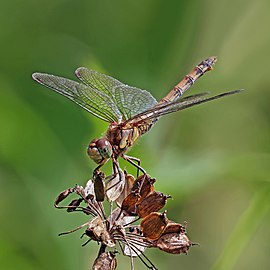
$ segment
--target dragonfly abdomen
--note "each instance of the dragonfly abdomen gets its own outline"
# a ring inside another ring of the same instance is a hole
[[[157,122],[158,118],[154,118],[154,119],[142,121],[138,126],[138,131],[139,129],[140,136],[144,134],[150,130],[156,122]]]
[[[198,79],[205,73],[208,71],[213,69],[213,65],[216,63],[217,59],[216,57],[209,57],[196,66],[193,70],[186,75],[185,78],[178,83],[164,98],[162,98],[158,104],[175,101],[177,99],[182,96],[184,92],[188,90],[195,82]]]

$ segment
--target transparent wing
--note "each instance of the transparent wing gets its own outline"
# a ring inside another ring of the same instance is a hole
[[[181,110],[191,107],[195,105],[203,103],[220,98],[240,92],[244,90],[236,90],[228,92],[227,92],[214,96],[206,98],[207,97],[202,97],[207,93],[198,94],[181,99],[174,102],[170,102],[162,104],[158,104],[155,108],[150,109],[144,112],[129,120],[131,122],[136,122],[138,123],[143,122],[146,120],[157,118],[160,116],[164,115]]]
[[[80,67],[75,72],[76,76],[85,84],[91,87],[96,89],[110,97],[116,105],[118,109],[121,113],[124,121],[151,108],[157,104],[156,99],[148,92],[135,87],[128,86],[117,80],[109,76],[99,73],[99,72],[82,67]]]
[[[82,107],[89,112],[105,121],[110,122],[120,122],[122,117],[120,112],[115,104],[110,97],[106,93],[98,91],[98,90],[77,82],[64,78],[52,75],[41,73],[34,73],[32,76],[34,80],[43,85],[59,93],[68,98]]]

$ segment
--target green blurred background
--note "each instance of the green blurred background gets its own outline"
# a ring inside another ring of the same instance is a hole
[[[166,94],[183,76],[202,60],[211,55],[217,55],[219,59],[214,71],[208,73],[193,86],[189,93],[210,91],[215,94],[225,91],[242,88],[248,90],[242,93],[165,117],[128,153],[141,158],[142,164],[152,176],[157,178],[156,189],[173,196],[166,206],[169,218],[179,222],[187,221],[189,238],[201,246],[192,248],[188,256],[170,255],[157,250],[150,250],[146,253],[160,269],[270,269],[269,253],[270,249],[269,217],[270,187],[269,183],[270,171],[270,78],[269,74],[270,22],[270,4],[268,0],[174,1],[150,0],[125,1],[59,0],[52,1],[20,0],[1,1],[0,6],[0,162],[0,219],[0,269],[90,269],[98,249],[96,242],[81,248],[80,232],[64,237],[57,237],[58,233],[75,227],[86,221],[86,217],[76,213],[72,214],[54,209],[53,202],[59,192],[78,183],[83,185],[90,176],[95,164],[86,156],[86,148],[90,140],[101,135],[106,130],[107,124],[92,116],[63,97],[36,84],[30,77],[33,72],[40,71],[75,79],[74,70],[80,66],[85,66],[111,75],[128,84],[149,90],[158,100]],[[119,269],[129,269],[129,259],[118,255]],[[136,262],[136,269],[145,269],[141,262]]]

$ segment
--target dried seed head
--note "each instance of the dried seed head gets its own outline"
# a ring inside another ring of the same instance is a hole
[[[149,195],[140,202],[137,206],[138,210],[138,214],[140,218],[143,218],[150,214],[150,213],[159,211],[161,209],[165,206],[166,203],[168,198],[169,198],[168,195],[165,195],[161,192],[157,192],[155,191]]]
[[[131,190],[131,191],[138,192],[139,192],[140,196],[140,201],[144,199],[146,197],[155,190],[154,189],[153,183],[154,184],[156,180],[150,177],[149,175],[145,174],[140,176],[135,180],[135,181]]]
[[[110,234],[107,230],[106,226],[102,219],[99,217],[94,217],[89,223],[88,227],[85,232],[85,234],[91,238],[93,240],[98,242],[102,242],[104,244],[109,247],[114,247],[115,245],[115,243]]]
[[[137,214],[137,207],[136,205],[139,200],[139,194],[135,192],[131,192],[124,200],[122,204],[121,209],[125,214],[132,216],[136,216]]]
[[[68,212],[75,211],[78,207],[83,213],[94,216],[91,220],[72,230],[60,234],[60,235],[69,234],[87,226],[84,235],[89,237],[88,241],[82,245],[85,246],[91,239],[101,244],[100,254],[96,260],[92,269],[97,270],[97,269],[112,270],[116,268],[115,254],[111,252],[105,252],[106,247],[114,247],[118,241],[123,254],[131,258],[135,257],[146,258],[144,254],[145,250],[150,247],[155,247],[172,254],[177,254],[186,253],[192,244],[188,239],[185,233],[185,226],[168,220],[165,213],[156,212],[165,206],[167,200],[170,196],[154,190],[154,185],[155,180],[148,175],[143,175],[134,180],[134,176],[130,175],[118,168],[112,175],[106,178],[102,172],[96,170],[93,179],[88,181],[85,188],[78,186],[66,190],[59,194],[55,202],[55,206],[59,208],[68,208]],[[103,203],[105,199],[105,193],[108,200],[116,203],[117,206],[114,210],[111,205],[111,214],[107,217]],[[57,205],[72,193],[78,194],[79,198],[74,200],[67,206],[61,207]],[[149,269],[157,269],[148,258],[145,264]],[[141,218],[143,218],[140,225],[130,225]],[[87,205],[79,207],[82,202]],[[106,190],[104,187],[104,182],[106,182]]]
[[[150,240],[157,240],[162,234],[168,222],[168,220],[166,216],[166,212],[162,213],[153,212],[144,218],[141,222],[141,228],[143,236]]]
[[[92,270],[115,270],[117,266],[117,262],[115,257],[116,252],[103,252],[105,253],[101,253],[96,259],[92,268]]]
[[[192,247],[192,242],[190,241],[185,233],[167,233],[169,234],[164,234],[160,237],[156,243],[156,246],[163,251],[173,254],[180,254],[185,253],[186,255],[189,249],[191,245]]]

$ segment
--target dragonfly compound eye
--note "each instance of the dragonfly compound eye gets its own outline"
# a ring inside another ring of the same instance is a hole
[[[107,140],[103,138],[96,140],[96,146],[102,156],[102,157],[106,158],[110,158],[112,155],[112,149],[111,145],[108,140]]]
[[[96,139],[90,142],[89,146],[88,147],[87,152],[89,156],[92,160],[98,164],[99,164],[105,159],[107,159],[111,157],[112,153],[112,148],[108,140],[107,140],[103,138],[99,139]]]

